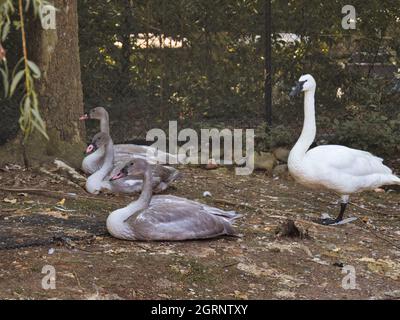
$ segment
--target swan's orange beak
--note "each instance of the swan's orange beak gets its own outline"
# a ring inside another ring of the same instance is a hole
[[[294,87],[292,87],[292,91],[290,92],[289,97],[294,97],[300,94],[303,90],[303,86],[306,81],[296,81],[296,83]]]
[[[126,176],[125,173],[124,174],[121,170],[120,172],[111,177],[110,180],[111,181],[117,180],[125,177]]]
[[[86,113],[80,117],[79,120],[86,120],[90,119],[89,115],[90,114]]]
[[[86,150],[86,154],[89,154],[96,150],[96,148],[93,144],[89,144]]]
[[[125,177],[128,176],[128,171],[126,167],[123,168],[116,174],[110,178],[110,181],[112,181],[120,179]]]

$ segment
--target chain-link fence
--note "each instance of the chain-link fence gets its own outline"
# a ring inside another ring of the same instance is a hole
[[[78,3],[80,52],[85,109],[95,106],[105,106],[110,113],[112,135],[116,142],[144,140],[147,131],[152,128],[168,128],[168,120],[177,120],[180,128],[257,128],[259,147],[266,148],[281,144],[290,146],[296,138],[302,123],[301,99],[289,100],[288,93],[293,83],[302,73],[311,73],[317,81],[318,138],[332,143],[339,142],[381,153],[399,152],[400,139],[399,92],[392,89],[399,66],[400,48],[400,7],[397,0],[343,1],[296,0],[292,1],[271,0],[271,15],[265,14],[266,0],[217,0],[213,1],[195,0],[125,0],[107,1],[83,0]],[[2,139],[14,135],[17,127],[18,107],[9,102],[2,110],[3,121],[0,135]],[[272,126],[266,132],[265,77],[269,71],[272,75]],[[265,58],[268,45],[266,34],[268,18],[272,21],[272,69],[267,71]],[[98,123],[88,123],[89,137],[98,130]],[[355,16],[343,9],[348,4],[353,6]],[[355,29],[343,27],[353,21]]]
[[[201,127],[258,127],[261,139],[268,144],[291,144],[295,136],[290,132],[301,125],[302,111],[293,108],[301,101],[290,101],[287,94],[293,82],[303,73],[312,73],[318,81],[317,101],[321,134],[328,136],[336,131],[339,123],[344,125],[346,135],[351,132],[351,138],[335,134],[332,140],[356,144],[366,131],[375,131],[371,141],[380,140],[379,145],[389,143],[398,123],[382,129],[382,124],[389,115],[394,120],[400,120],[396,108],[396,92],[390,92],[399,61],[399,8],[390,1],[354,1],[356,29],[344,29],[341,22],[346,16],[342,11],[344,4],[340,1],[272,1],[272,13],[269,18],[264,11],[266,1],[198,1],[194,0],[168,1],[156,0],[136,1],[120,0],[105,4],[94,1],[82,1],[80,8],[80,34],[81,56],[86,109],[99,104],[108,107],[111,113],[113,135],[120,141],[143,140],[148,129],[156,127],[166,128],[169,120],[177,120],[180,126],[197,129]],[[273,111],[273,126],[265,137],[265,74],[272,71]],[[272,18],[272,70],[265,70],[266,35],[266,20]],[[361,128],[366,121],[365,131]]]
[[[253,127],[260,124],[264,118],[263,95],[264,69],[262,46],[258,34],[262,32],[262,23],[263,15],[252,11],[260,6],[256,3],[240,3],[216,1],[117,1],[107,6],[91,0],[81,6],[80,34],[84,88],[86,108],[96,105],[109,107],[113,124],[113,133],[117,140],[127,140],[144,139],[146,131],[155,127],[168,128],[168,120],[177,120],[180,127],[190,127],[196,129],[203,127]],[[251,20],[258,19],[260,23]]]

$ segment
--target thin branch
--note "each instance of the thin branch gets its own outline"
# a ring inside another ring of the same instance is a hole
[[[27,49],[26,40],[26,36],[24,24],[23,9],[22,4],[22,0],[19,0],[19,11],[21,30],[22,42],[25,70],[25,78],[26,88],[27,92],[30,92],[30,83],[28,77],[29,70],[28,61]]]
[[[82,195],[60,192],[62,191],[53,191],[44,189],[26,188],[16,188],[18,189],[0,187],[0,191],[15,193],[25,193],[37,195],[47,197],[59,199],[61,198],[77,200],[85,200],[105,202],[120,205],[122,204],[120,202],[114,201],[108,198],[106,199],[98,197],[82,196]]]

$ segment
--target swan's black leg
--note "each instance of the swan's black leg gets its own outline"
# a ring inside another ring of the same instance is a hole
[[[337,218],[335,219],[336,223],[342,221],[343,219],[344,213],[346,209],[347,205],[347,203],[341,203],[341,209],[339,214]]]
[[[340,204],[341,206],[340,212],[336,219],[327,218],[325,219],[321,219],[321,224],[325,225],[329,225],[337,223],[343,220],[344,213],[346,209],[347,205],[347,202],[343,202]]]

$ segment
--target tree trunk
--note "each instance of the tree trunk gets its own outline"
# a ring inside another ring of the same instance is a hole
[[[35,88],[39,98],[39,106],[41,114],[46,123],[47,130],[50,140],[48,141],[35,132],[28,140],[26,146],[26,153],[28,160],[32,163],[47,161],[57,157],[65,160],[75,166],[79,166],[83,156],[84,145],[82,141],[85,135],[84,124],[78,121],[79,115],[83,113],[83,97],[81,80],[78,38],[78,27],[77,0],[53,0],[52,2],[57,9],[56,14],[56,29],[43,30],[39,17],[27,24],[28,58],[36,63],[40,69],[42,74],[40,80],[35,82]],[[18,138],[10,145],[17,145]]]

